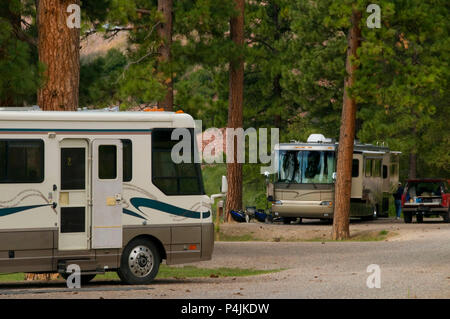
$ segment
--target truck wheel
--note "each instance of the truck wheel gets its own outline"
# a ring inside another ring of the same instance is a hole
[[[404,212],[404,222],[407,223],[411,223],[412,221],[412,213],[410,213]]]
[[[158,272],[161,259],[158,250],[152,241],[143,238],[132,240],[125,248],[122,254],[120,267],[117,273],[122,281],[127,284],[138,285],[147,284],[151,283],[156,276]]]
[[[423,223],[423,215],[416,215],[417,224],[418,223]]]
[[[447,213],[444,215],[443,216],[444,222],[449,223],[450,223],[450,208]]]

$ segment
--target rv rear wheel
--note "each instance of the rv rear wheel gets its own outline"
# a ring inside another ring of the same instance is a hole
[[[141,238],[133,240],[124,248],[121,258],[121,264],[117,273],[122,281],[127,284],[133,284],[138,285],[151,283],[156,276],[158,272],[161,259],[158,250],[154,244],[154,243],[149,240]]]

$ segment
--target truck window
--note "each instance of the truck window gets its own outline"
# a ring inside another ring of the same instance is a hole
[[[41,140],[34,140],[0,140],[0,183],[41,183],[44,179],[44,142]]]
[[[177,164],[172,161],[171,155],[172,147],[181,141],[171,139],[172,129],[166,129],[160,128],[152,130],[152,182],[157,187],[166,195],[204,195],[204,190],[200,164],[194,162],[194,152],[196,151],[194,141],[194,132],[191,128],[191,156],[190,163],[186,163],[182,162]]]

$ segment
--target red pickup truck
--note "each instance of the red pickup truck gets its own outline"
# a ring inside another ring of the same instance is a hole
[[[450,181],[443,179],[408,179],[402,197],[402,207],[405,223],[411,223],[414,214],[418,223],[423,222],[423,217],[438,216],[442,216],[445,222],[450,222],[450,189],[449,187]]]

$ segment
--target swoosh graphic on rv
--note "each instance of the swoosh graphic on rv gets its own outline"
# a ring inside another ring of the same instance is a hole
[[[201,218],[207,218],[210,216],[210,212],[198,212],[189,210],[168,204],[155,200],[144,198],[135,197],[130,199],[130,203],[138,210],[143,213],[140,209],[140,207],[145,207],[155,209],[167,213],[174,215],[190,218],[200,219]]]
[[[40,207],[49,206],[53,205],[51,204],[45,204],[41,205],[33,205],[29,206],[13,207],[0,209],[0,217],[1,217],[24,211]]]
[[[142,219],[147,220],[146,218],[134,212],[127,209],[123,208],[123,213],[128,215]]]

